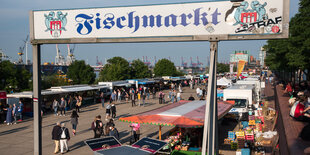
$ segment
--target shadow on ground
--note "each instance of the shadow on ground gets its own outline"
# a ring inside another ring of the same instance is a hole
[[[24,130],[29,128],[29,126],[24,126],[26,127],[22,127],[9,130],[1,132],[0,131],[0,136],[10,134]]]

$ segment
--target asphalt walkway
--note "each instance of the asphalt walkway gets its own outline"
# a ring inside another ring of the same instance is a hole
[[[33,119],[28,119],[24,121],[15,125],[8,126],[5,124],[0,124],[0,145],[1,155],[33,155]],[[77,127],[77,135],[72,137],[72,133],[70,133],[71,139],[68,143],[71,151],[65,154],[71,155],[75,154],[82,155],[86,155],[93,154],[90,148],[84,144],[84,141],[88,139],[93,138],[93,131],[89,128],[91,127],[91,123],[94,119],[96,115],[105,116],[105,109],[101,108],[101,104],[95,104],[83,108],[79,114],[79,123]],[[66,122],[66,127],[71,131],[72,127],[71,128],[70,117],[71,111],[69,111],[66,116],[56,116],[49,114],[43,116],[42,125],[42,147],[44,155],[49,154],[53,154],[54,147],[54,143],[51,138],[51,132],[53,127],[57,121]],[[116,103],[117,111],[117,118],[122,117],[129,116],[146,111],[148,111],[165,105],[167,104],[158,104],[158,98],[154,99],[146,100],[146,104],[145,107],[131,107],[131,103],[127,103],[123,102],[119,103]],[[128,143],[130,138],[130,130],[128,123],[122,122],[116,120],[115,123],[120,135],[120,139],[121,143]],[[146,136],[154,138],[158,138],[158,126],[152,125],[141,125],[141,138]],[[195,90],[191,90],[188,88],[184,88],[182,95],[183,98],[187,100],[191,93],[195,97]],[[168,132],[172,127],[168,127],[164,126],[166,127],[162,127],[162,133],[164,134]],[[167,100],[167,97],[164,98]]]

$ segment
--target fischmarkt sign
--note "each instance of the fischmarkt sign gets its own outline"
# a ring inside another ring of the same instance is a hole
[[[221,40],[263,39],[278,38],[283,38],[287,37],[288,31],[288,18],[289,0],[247,0],[236,2],[225,0],[213,0],[215,1],[188,3],[161,5],[138,6],[122,7],[79,9],[50,10],[42,11],[31,11],[30,19],[32,35],[32,41],[44,43],[53,43],[54,40],[73,43],[78,42],[127,42],[160,41],[185,41],[208,40],[213,36],[217,36]]]

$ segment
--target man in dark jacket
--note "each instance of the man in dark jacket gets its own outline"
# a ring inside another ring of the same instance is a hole
[[[54,154],[57,154],[59,151],[60,135],[61,131],[60,122],[58,122],[57,121],[56,126],[53,127],[52,134],[52,140],[54,140],[55,145]]]

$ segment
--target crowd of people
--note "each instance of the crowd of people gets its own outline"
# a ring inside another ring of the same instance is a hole
[[[132,107],[139,106],[146,106],[146,100],[148,100],[156,98],[156,91],[155,87],[152,88],[144,86],[141,86],[136,89],[132,88],[128,89],[121,88],[113,90],[113,91],[108,101],[103,92],[101,92],[99,97],[101,101],[101,107],[105,112],[105,117],[100,117],[103,115],[97,115],[92,122],[90,126],[94,134],[93,138],[99,138],[103,136],[114,136],[117,140],[121,139],[117,128],[115,125],[114,121],[116,117],[116,104],[122,102],[131,102]],[[54,99],[52,106],[55,116],[66,116],[67,107],[74,110],[71,112],[70,121],[72,126],[72,130],[71,134],[76,137],[77,133],[77,129],[79,117],[80,108],[82,104],[83,98],[80,96],[73,97],[69,96],[68,98],[61,97],[60,101]],[[68,146],[68,142],[70,139],[70,133],[68,128],[66,128],[65,123],[57,122],[53,129],[52,134],[52,138],[55,143],[55,148],[54,153],[64,153],[65,151],[69,151]],[[173,103],[180,101],[182,98],[183,86],[192,83],[194,89],[194,85],[201,85],[203,82],[199,84],[197,80],[192,80],[192,81],[176,84],[172,83],[169,88],[168,94],[166,97],[168,98],[168,102]],[[134,143],[140,139],[140,124],[134,123],[129,125],[131,133],[130,143]],[[157,97],[159,98],[159,104],[167,103],[165,99],[165,93],[161,90],[160,90]],[[201,87],[202,88],[197,87],[197,98],[199,99],[205,95],[205,90]],[[192,94],[187,100],[195,100]]]
[[[14,103],[13,106],[11,105],[10,104],[8,108],[5,108],[6,111],[7,109],[6,117],[6,121],[4,121],[8,124],[7,125],[17,124],[17,121],[21,122],[23,119],[23,107],[24,107],[22,102],[21,101],[20,99],[18,103]]]

